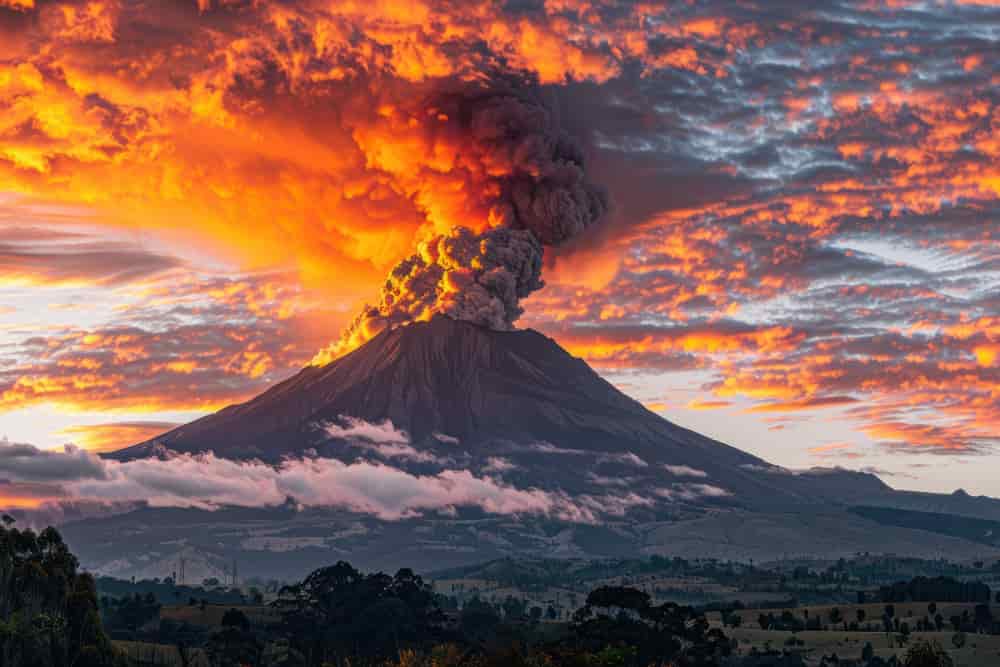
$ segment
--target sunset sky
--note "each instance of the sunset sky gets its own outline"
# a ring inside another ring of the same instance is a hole
[[[378,293],[388,271],[433,236],[462,225],[478,232],[490,228],[496,177],[518,156],[496,157],[454,130],[456,120],[437,103],[442,90],[501,80],[530,91],[583,149],[589,181],[606,189],[610,206],[602,221],[545,254],[544,287],[526,299],[518,326],[542,330],[632,396],[667,418],[790,468],[833,466],[878,472],[893,487],[999,495],[1000,437],[1000,0],[789,2],[631,2],[624,0],[86,0],[0,0],[0,438],[51,449],[69,443],[100,451],[130,445],[226,405],[247,399],[311,362]]]

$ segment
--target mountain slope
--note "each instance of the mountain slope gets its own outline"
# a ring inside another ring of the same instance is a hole
[[[754,456],[670,423],[627,396],[552,340],[532,330],[499,332],[438,316],[432,320],[384,332],[364,346],[322,368],[310,367],[248,402],[228,408],[112,456],[121,460],[154,454],[157,445],[189,454],[211,450],[222,457],[272,460],[314,449],[324,455],[353,460],[360,452],[323,429],[323,424],[342,424],[347,418],[379,423],[387,419],[407,433],[412,446],[431,457],[458,459],[465,468],[483,469],[492,456],[511,461],[510,480],[521,487],[554,488],[572,493],[594,492],[597,487],[622,486],[679,502],[706,501],[765,507],[791,502],[824,502],[843,494],[878,493],[887,489],[875,476],[837,471],[802,476],[786,474]],[[394,461],[395,465],[418,471],[426,469],[426,461]]]

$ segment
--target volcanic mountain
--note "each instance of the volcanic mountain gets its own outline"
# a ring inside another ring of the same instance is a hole
[[[427,479],[451,470],[501,482],[506,489],[541,491],[585,510],[589,518],[580,522],[552,515],[492,514],[476,507],[455,507],[386,521],[345,507],[311,507],[307,497],[276,507],[200,509],[146,508],[122,515],[67,524],[63,530],[90,568],[118,576],[163,576],[182,557],[189,563],[201,562],[208,574],[237,557],[245,574],[295,576],[342,557],[368,568],[410,566],[423,569],[473,563],[508,555],[595,557],[652,554],[761,560],[791,554],[837,557],[864,551],[952,557],[1000,558],[1000,502],[985,499],[894,491],[873,475],[834,469],[791,471],[671,423],[622,393],[551,339],[533,330],[497,331],[441,316],[383,332],[361,347],[323,367],[309,367],[252,400],[184,425],[159,437],[109,455],[121,461],[165,455],[166,450],[279,463],[283,458],[317,457],[351,463],[372,462]]]
[[[309,367],[248,402],[228,408],[113,455],[120,460],[148,456],[161,447],[184,453],[212,452],[226,458],[275,460],[313,450],[324,456],[351,459],[362,453],[351,445],[350,423],[380,424],[388,420],[421,455],[393,463],[422,471],[431,460],[451,458],[472,469],[483,469],[500,456],[511,463],[510,479],[520,485],[579,493],[603,487],[625,486],[681,501],[703,500],[761,506],[820,501],[845,491],[873,493],[887,488],[874,476],[833,470],[810,476],[784,474],[761,459],[671,423],[624,394],[549,338],[533,330],[497,331],[438,315],[433,320],[388,330],[351,353],[323,367]]]

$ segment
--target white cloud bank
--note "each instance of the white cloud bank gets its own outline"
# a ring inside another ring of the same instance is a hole
[[[477,476],[466,470],[444,470],[432,475],[415,475],[383,463],[366,461],[349,463],[327,458],[288,459],[275,466],[258,461],[236,461],[218,457],[211,453],[197,455],[168,453],[163,456],[123,462],[103,460],[93,454],[69,445],[62,451],[47,451],[28,445],[0,442],[0,479],[6,479],[8,491],[16,493],[17,486],[40,483],[58,484],[62,498],[77,502],[146,503],[151,506],[213,509],[223,506],[263,507],[280,505],[290,497],[302,505],[345,508],[393,521],[433,510],[450,511],[457,507],[476,507],[493,514],[538,514],[576,522],[594,522],[597,515],[588,507],[575,504],[567,495],[535,488],[519,489],[491,476]]]

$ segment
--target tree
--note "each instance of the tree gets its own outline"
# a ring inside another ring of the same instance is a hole
[[[829,619],[831,624],[836,625],[840,623],[842,619],[842,616],[839,608],[835,607],[829,611]]]
[[[525,600],[508,595],[501,605],[505,618],[510,619],[517,619],[522,618],[525,614],[527,605]]]
[[[66,665],[81,667],[108,667],[120,664],[125,659],[115,651],[101,624],[95,582],[89,574],[77,572],[78,562],[55,529],[50,527],[37,534],[30,530],[19,531],[11,517],[5,515],[0,526],[0,665],[30,665],[34,667],[54,667]]]
[[[902,663],[903,667],[953,667],[953,661],[938,643],[926,641],[919,641],[912,646],[908,651]]]
[[[383,573],[364,574],[342,561],[337,564],[314,571],[300,584],[283,588],[276,604],[282,615],[281,626],[293,645],[305,655],[309,664],[320,664],[324,661],[336,661],[350,656],[380,658],[398,655],[402,649],[429,646],[437,636],[441,615],[435,597],[429,586],[409,569],[400,569],[394,577]]]
[[[239,667],[259,664],[263,649],[263,645],[250,630],[250,625],[246,616],[238,610],[230,609],[224,615],[222,621],[222,629],[211,636],[205,648],[213,667]]]
[[[572,628],[582,647],[595,653],[623,646],[634,650],[634,656],[628,663],[601,663],[597,664],[660,665],[674,663],[678,664],[709,665],[719,664],[731,651],[731,644],[720,629],[710,629],[706,618],[691,608],[671,603],[653,605],[648,594],[633,588],[621,587],[602,587],[592,592],[587,599],[587,604],[574,614]]]
[[[872,645],[870,642],[866,642],[866,643],[862,650],[862,658],[863,662],[867,664],[871,661],[874,656],[874,650]]]
[[[974,611],[974,623],[977,632],[984,633],[989,633],[993,630],[994,619],[992,613],[988,604],[976,604]]]
[[[241,611],[234,608],[231,608],[224,613],[220,624],[224,627],[234,627],[245,631],[250,629],[250,622],[246,615]]]
[[[113,601],[107,617],[109,628],[118,636],[126,632],[130,635],[135,635],[144,625],[158,617],[160,609],[160,605],[151,593],[144,596],[136,593]]]

